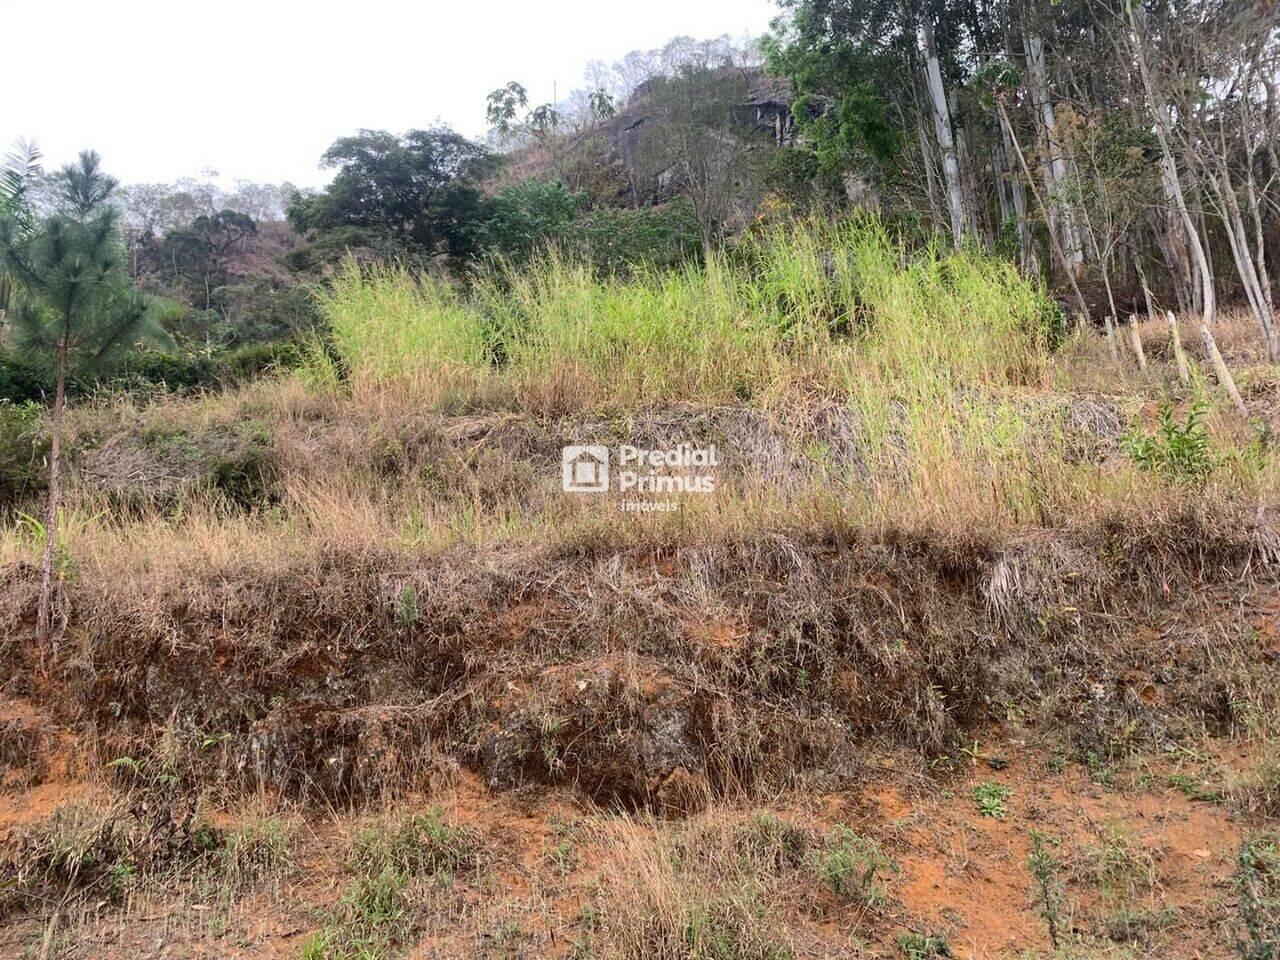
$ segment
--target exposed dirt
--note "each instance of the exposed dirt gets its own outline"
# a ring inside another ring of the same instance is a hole
[[[1192,800],[1165,779],[1178,762],[1137,760],[1105,775],[1011,740],[993,740],[932,775],[924,774],[912,755],[884,751],[872,760],[865,783],[831,793],[787,792],[767,802],[723,802],[690,820],[639,820],[645,832],[728,830],[759,817],[762,809],[819,837],[843,826],[877,840],[892,864],[883,871],[885,901],[870,906],[836,899],[803,867],[792,877],[793,897],[780,920],[801,957],[902,956],[896,938],[909,931],[942,935],[956,957],[995,958],[1047,955],[1050,947],[1027,865],[1030,829],[1052,837],[1063,883],[1063,936],[1077,945],[1071,956],[1230,957],[1236,920],[1233,872],[1242,833],[1258,827],[1225,803]],[[620,817],[562,791],[493,792],[476,776],[460,773],[431,797],[406,798],[401,810],[442,809],[444,821],[468,827],[481,839],[485,867],[478,875],[451,879],[419,906],[421,918],[399,952],[414,957],[573,957],[592,942],[591,915],[611,906],[599,901],[600,864],[610,851],[594,825]],[[297,866],[270,888],[238,891],[233,898],[195,884],[139,885],[120,902],[90,898],[60,916],[50,957],[295,957],[334,908],[348,879],[343,863],[350,836],[369,816],[314,814],[293,832]],[[5,844],[49,815],[55,804],[104,795],[96,784],[51,781],[0,797],[0,837]],[[7,957],[38,949],[51,912],[47,908],[14,915],[0,932],[0,952]],[[1151,875],[1117,897],[1095,875],[1100,849],[1123,849]],[[1196,761],[1207,770],[1248,763],[1251,747],[1216,741]],[[982,816],[974,800],[974,786],[990,781],[1009,788],[1002,817]],[[210,808],[201,816],[225,827],[245,819],[244,810]],[[1119,930],[1116,917],[1126,910],[1140,918]]]

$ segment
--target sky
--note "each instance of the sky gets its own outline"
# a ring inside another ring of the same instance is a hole
[[[105,169],[126,183],[168,181],[213,170],[225,184],[237,179],[319,186],[331,175],[318,167],[318,158],[333,140],[363,127],[398,131],[445,122],[468,136],[483,136],[485,95],[513,78],[528,87],[531,104],[548,101],[581,85],[585,66],[591,59],[612,62],[632,50],[657,48],[679,34],[698,38],[762,33],[779,10],[772,0],[648,0],[623,4],[599,0],[404,0],[311,0],[228,0],[208,4],[185,0],[118,0],[113,3],[65,1],[9,4],[5,12],[4,92],[0,94],[0,153],[18,136],[36,140],[50,170],[89,146],[102,154]]]

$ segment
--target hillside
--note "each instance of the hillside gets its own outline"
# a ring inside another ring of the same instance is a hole
[[[1088,330],[1068,329],[1048,295],[1007,263],[978,253],[907,247],[871,220],[778,227],[698,266],[610,281],[553,255],[466,292],[394,268],[345,269],[321,300],[330,340],[297,371],[210,395],[142,401],[119,395],[72,408],[68,436],[72,476],[58,553],[55,643],[35,643],[39,531],[16,523],[1,547],[0,613],[9,641],[0,724],[3,952],[55,956],[776,958],[793,957],[1228,957],[1271,936],[1280,902],[1276,737],[1280,535],[1276,528],[1275,380],[1245,316],[1223,318],[1216,335],[1246,399],[1248,424],[1231,408],[1190,336],[1191,381],[1180,383],[1164,318],[1140,325],[1147,370]],[[655,465],[649,489],[565,492],[564,447],[607,446],[618,472],[635,450],[714,450],[714,462]]]

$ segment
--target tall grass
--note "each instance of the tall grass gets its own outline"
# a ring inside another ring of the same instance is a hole
[[[641,271],[625,280],[598,277],[588,266],[553,251],[522,269],[497,267],[465,298],[437,280],[411,277],[399,269],[345,267],[321,302],[332,329],[332,347],[354,379],[361,382],[425,378],[437,383],[490,366],[528,401],[570,384],[579,401],[634,407],[682,400],[775,399],[799,380],[839,393],[867,380],[906,394],[935,395],[961,385],[1035,381],[1045,361],[1046,296],[1010,265],[972,252],[909,251],[872,218],[839,223],[811,221],[771,229],[729,250],[671,272]]]
[[[398,265],[362,267],[353,261],[345,262],[329,289],[320,295],[320,306],[329,328],[333,349],[355,381],[364,383],[428,377],[444,379],[461,371],[476,370],[486,363],[486,339],[479,315],[447,285],[430,277],[417,278]]]
[[[520,269],[497,267],[465,294],[396,269],[344,269],[323,303],[334,332],[332,346],[357,390],[409,383],[430,391],[427,404],[506,405],[537,414],[633,412],[681,403],[742,404],[782,411],[818,398],[848,405],[858,448],[857,467],[821,481],[836,488],[842,510],[871,521],[909,516],[939,525],[1053,523],[1072,510],[1110,500],[1133,500],[1149,482],[1137,472],[1072,456],[1068,404],[1054,381],[1054,349],[1062,321],[1045,289],[1005,261],[974,251],[907,245],[871,216],[839,222],[810,220],[769,227],[698,263],[669,272],[639,271],[624,279],[599,277],[586,265],[553,251]]]
[[[317,390],[295,380],[260,383],[222,394],[131,409],[126,402],[77,410],[72,433],[88,444],[129,422],[138,435],[182,426],[204,436],[199,449],[216,450],[230,427],[250,418],[265,425],[276,470],[270,508],[246,514],[191,490],[138,516],[119,513],[112,494],[73,482],[68,501],[67,554],[86,578],[136,569],[139,584],[193,567],[278,569],[330,551],[425,553],[506,542],[573,544],[651,529],[655,542],[686,541],[773,527],[892,526],[964,531],[1062,525],[1079,516],[1270,496],[1280,487],[1277,458],[1243,427],[1209,413],[1213,471],[1200,486],[1168,482],[1127,458],[1119,437],[1154,409],[1162,384],[1154,365],[1143,380],[1109,366],[1105,397],[1090,377],[1107,356],[1101,339],[1076,333],[1055,353],[1054,311],[1045,291],[1007,264],[971,251],[906,247],[872,219],[841,223],[807,222],[769,229],[700,264],[667,273],[640,272],[625,280],[602,279],[568,257],[551,254],[521,270],[488,274],[467,293],[396,267],[343,267],[323,300],[332,338],[320,355],[335,388]],[[542,444],[549,436],[629,439],[632,416],[686,403],[696,405],[699,427],[743,438],[744,450],[728,450],[716,497],[688,498],[677,515],[623,518],[611,501],[563,496]],[[428,410],[513,409],[520,415],[435,432],[420,416]],[[37,542],[21,526],[0,532],[0,563],[35,560]],[[118,453],[130,470],[134,454],[126,442]],[[544,413],[573,415],[548,425]]]

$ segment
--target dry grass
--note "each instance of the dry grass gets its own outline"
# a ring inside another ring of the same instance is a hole
[[[1169,736],[1274,730],[1278,706],[1245,605],[1275,586],[1277,461],[1267,439],[1214,406],[1204,425],[1201,471],[1156,473],[1130,455],[1125,436],[1137,430],[1161,444],[1156,407],[1167,395],[1181,414],[1212,389],[1179,387],[1154,329],[1147,374],[1111,364],[1102,338],[1078,332],[1050,351],[1043,294],[1002,264],[979,257],[908,251],[865,225],[770,234],[704,269],[601,285],[572,264],[553,260],[526,276],[499,278],[472,300],[395,272],[345,276],[327,302],[348,378],[281,379],[206,397],[137,405],[124,398],[72,411],[73,475],[62,532],[57,607],[62,639],[50,662],[22,644],[0,680],[23,696],[36,690],[106,758],[157,755],[167,743],[183,786],[275,790],[326,803],[403,794],[444,764],[464,763],[504,786],[560,782],[621,807],[689,811],[713,799],[856,766],[856,742],[879,736],[942,755],[975,725],[1014,717],[1111,755]],[[624,514],[614,498],[568,496],[558,489],[561,446],[589,442],[657,447],[715,443],[723,455],[715,496],[688,497],[674,514]],[[0,623],[13,636],[29,636],[39,536],[20,523],[0,537]],[[1269,379],[1243,362],[1249,331],[1228,319],[1220,335],[1257,410],[1266,413]]]

